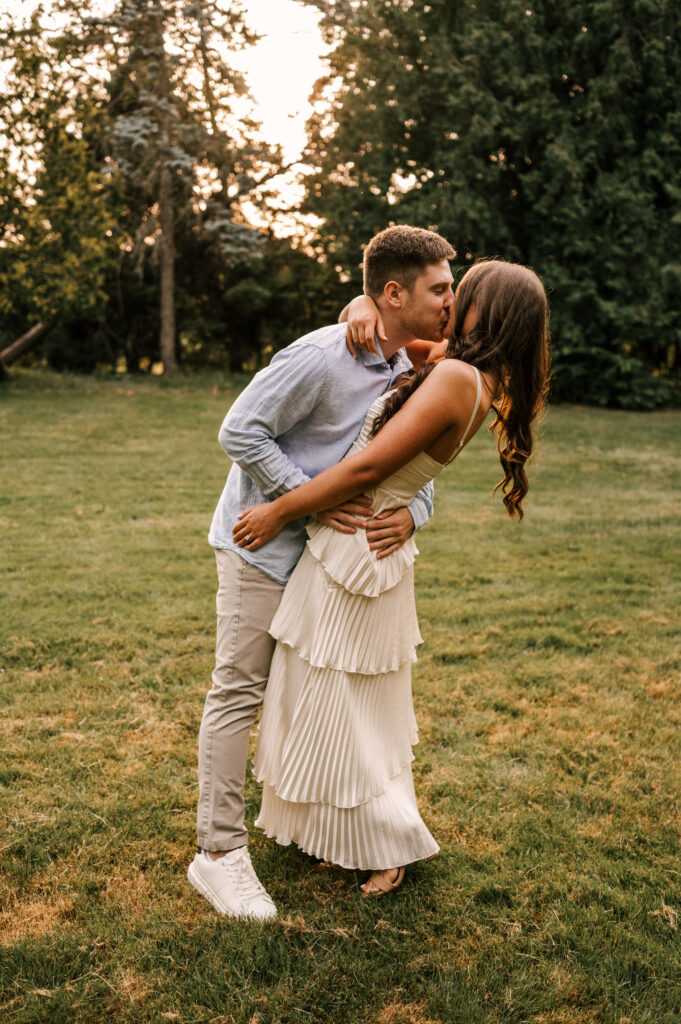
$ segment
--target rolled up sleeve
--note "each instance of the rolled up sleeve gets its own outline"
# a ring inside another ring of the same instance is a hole
[[[289,459],[276,440],[311,413],[320,400],[326,386],[327,372],[326,356],[317,346],[291,346],[276,354],[269,366],[258,373],[232,406],[219,431],[219,442],[226,453],[253,481],[267,499],[273,499],[311,479]]]

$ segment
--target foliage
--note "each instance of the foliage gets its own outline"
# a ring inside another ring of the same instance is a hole
[[[123,354],[130,368],[159,357],[158,321],[159,291],[166,360],[172,361],[175,330],[174,264],[177,250],[186,267],[198,248],[209,253],[225,275],[262,260],[263,236],[249,225],[241,209],[245,197],[256,204],[267,199],[270,178],[282,168],[280,151],[257,139],[257,124],[235,113],[235,101],[246,93],[243,77],[230,66],[225,55],[254,42],[238,5],[225,6],[210,0],[119,0],[107,11],[98,4],[58,0],[51,6],[60,27],[47,29],[38,10],[23,27],[6,22],[0,35],[0,55],[8,61],[13,103],[4,112],[9,141],[4,157],[8,167],[17,152],[23,155],[23,168],[4,179],[5,234],[10,246],[0,254],[0,272],[7,283],[5,334],[10,335],[18,323],[48,315],[59,324],[45,348],[53,364],[83,369],[105,358],[114,363]],[[196,287],[201,267],[193,267],[191,286]],[[58,225],[46,234],[47,217]],[[242,339],[242,346],[254,348],[256,342]],[[197,311],[191,308],[185,312],[191,322]]]
[[[257,248],[257,239],[243,218],[239,202],[280,169],[281,151],[255,138],[256,123],[234,114],[234,102],[247,92],[243,76],[228,64],[224,55],[251,45],[256,38],[246,25],[239,4],[225,6],[212,0],[118,0],[109,14],[102,13],[96,4],[86,8],[80,0],[58,0],[57,8],[69,18],[69,29],[59,41],[62,58],[81,64],[96,57],[106,71],[104,85],[108,114],[110,118],[109,153],[114,165],[146,194],[144,234],[150,235],[158,225],[157,204],[160,172],[164,167],[172,172],[176,196],[183,199],[183,214],[212,234],[227,262],[242,260]]]
[[[56,324],[38,353],[56,367],[84,369],[124,363],[132,371],[152,365],[176,335],[180,360],[239,369],[257,364],[283,342],[336,316],[337,308],[360,287],[359,254],[365,240],[392,220],[438,227],[458,247],[463,268],[479,255],[498,254],[530,264],[541,274],[551,294],[555,369],[554,398],[650,409],[678,390],[681,367],[681,122],[676,98],[681,84],[681,18],[671,0],[582,0],[570,6],[512,0],[436,0],[419,6],[410,0],[302,0],[322,10],[324,31],[334,47],[328,78],[317,86],[317,111],[310,125],[306,210],[323,218],[314,248],[319,265],[298,246],[280,243],[249,226],[243,203],[265,204],[282,155],[259,139],[257,126],[235,110],[245,86],[228,55],[253,41],[239,6],[214,0],[117,0],[106,6],[79,0],[55,0],[23,22],[1,19],[0,54],[6,73],[6,99],[0,117],[0,343],[7,344],[40,319]],[[172,312],[160,351],[159,308]]]
[[[117,254],[116,222],[94,149],[85,135],[97,131],[97,110],[91,93],[84,84],[74,93],[72,76],[47,57],[40,38],[40,14],[35,12],[26,32],[11,29],[2,35],[2,45],[12,50],[12,60],[6,75],[6,102],[0,115],[3,132],[0,183],[0,313],[3,339],[10,341],[35,321],[73,325],[79,321],[98,322],[104,320],[106,303],[105,270]],[[70,330],[57,357],[75,368],[88,369],[106,353],[76,342]],[[55,334],[45,342],[48,354],[55,349]]]
[[[307,159],[317,170],[309,178],[306,209],[324,219],[317,248],[360,285],[357,256],[361,244],[391,221],[435,226],[457,246],[464,266],[480,255],[498,255],[534,266],[550,289],[559,396],[581,398],[581,381],[589,380],[589,400],[649,408],[665,398],[650,372],[678,376],[681,365],[681,115],[677,104],[681,81],[681,18],[675,0],[584,0],[568,5],[539,0],[431,0],[423,6],[410,0],[306,1],[323,11],[327,40],[334,44],[328,77],[317,85],[318,111],[310,123]],[[614,372],[600,375],[605,363]]]
[[[268,236],[264,242],[261,259],[256,263],[243,263],[227,270],[218,252],[211,248],[184,247],[180,270],[185,282],[181,287],[180,307],[193,310],[193,318],[186,317],[182,341],[184,352],[183,359],[187,364],[220,366],[236,372],[268,362],[273,352],[323,324],[335,322],[344,302],[343,292],[332,270],[286,240]],[[200,266],[200,279],[195,272]]]
[[[681,753],[681,658],[678,650],[680,413],[642,414],[562,407],[550,410],[522,525],[507,521],[493,486],[500,472],[492,439],[483,432],[437,483],[436,517],[419,536],[416,581],[423,644],[413,675],[420,741],[415,751],[416,788],[424,818],[443,848],[438,860],[409,868],[404,886],[394,898],[362,900],[353,873],[329,869],[252,831],[252,859],[281,909],[271,926],[219,920],[185,880],[195,848],[196,739],[214,651],[214,560],[204,537],[228,467],[215,437],[238,383],[215,372],[170,383],[15,371],[7,385],[0,415],[3,443],[0,489],[1,559],[0,819],[0,1017],[7,1022],[73,1024],[173,1021],[230,1024],[613,1024],[679,1024],[679,764]],[[246,819],[251,828],[259,803],[258,788],[249,772]]]

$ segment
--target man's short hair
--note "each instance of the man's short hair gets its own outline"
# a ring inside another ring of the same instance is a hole
[[[416,279],[428,266],[444,259],[453,259],[457,254],[449,243],[437,233],[424,229],[406,225],[397,225],[386,229],[373,237],[364,250],[364,291],[371,296],[379,296],[389,281],[394,280],[411,290]]]

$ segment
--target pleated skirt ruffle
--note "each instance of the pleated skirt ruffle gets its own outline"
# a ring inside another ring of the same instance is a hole
[[[439,848],[418,813],[411,772],[412,745],[419,741],[411,694],[411,662],[415,660],[415,645],[421,641],[413,597],[413,564],[405,558],[396,585],[373,596],[350,592],[328,573],[307,547],[286,589],[270,631],[278,639],[267,686],[254,769],[263,786],[263,802],[256,825],[284,845],[294,841],[304,852],[347,868],[374,870],[394,867],[433,856]]]
[[[416,615],[413,581],[413,564],[408,564],[396,585],[374,597],[349,592],[329,576],[307,546],[287,585],[282,601],[270,627],[270,635],[296,649],[304,660],[319,668],[340,669],[350,673],[383,674],[396,670],[405,663],[416,661],[416,645],[422,642]]]
[[[320,802],[343,808],[355,807],[382,793],[413,759],[412,745],[419,741],[412,705],[409,665],[385,675],[366,676],[310,666],[294,649],[280,642],[276,647],[270,673],[254,766],[259,781],[272,784],[281,800],[300,803]]]
[[[374,597],[394,587],[413,564],[418,550],[412,537],[388,558],[378,559],[369,548],[365,532],[360,530],[351,535],[340,534],[336,531],[319,523],[313,523],[307,527],[308,539],[307,546],[310,552],[331,579],[342,585],[345,590],[354,594],[362,594],[367,597]]]
[[[440,849],[418,814],[411,771],[407,768],[392,780],[387,790],[370,801],[354,808],[340,808],[325,804],[297,804],[281,800],[270,785],[264,784],[261,811],[255,825],[283,846],[293,842],[304,852],[344,868],[370,871],[396,867],[434,856]]]

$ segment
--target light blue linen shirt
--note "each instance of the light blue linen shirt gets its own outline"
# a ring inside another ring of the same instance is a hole
[[[312,332],[275,354],[269,366],[258,373],[232,406],[219,431],[219,442],[233,463],[214,514],[208,538],[213,548],[233,550],[272,579],[285,584],[304,550],[306,517],[290,523],[272,540],[253,552],[235,546],[231,534],[239,513],[254,504],[273,499],[299,485],[341,460],[360,432],[368,408],[411,364],[402,348],[387,362],[382,355],[359,352],[356,361],[348,352],[345,341],[346,325],[332,325]],[[433,515],[431,482],[418,493],[409,507],[417,530]]]

